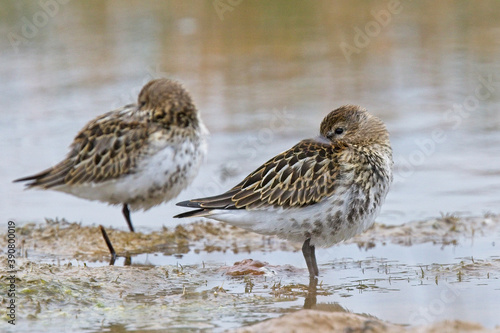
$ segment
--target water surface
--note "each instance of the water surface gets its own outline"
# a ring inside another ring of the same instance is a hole
[[[69,2],[47,11],[37,2],[3,0],[0,13],[0,78],[2,161],[0,165],[0,220],[41,222],[46,218],[65,218],[70,221],[126,228],[120,209],[48,191],[23,191],[22,184],[12,184],[13,179],[36,173],[60,161],[78,130],[93,117],[135,100],[142,85],[154,77],[167,77],[180,80],[191,93],[211,134],[208,157],[193,185],[179,196],[178,200],[216,194],[230,188],[263,162],[302,139],[317,135],[320,122],[329,111],[345,103],[360,104],[384,120],[391,134],[395,165],[395,180],[377,222],[395,225],[450,213],[465,215],[481,215],[486,212],[499,213],[500,197],[500,64],[500,4],[495,0],[476,2],[454,1],[405,1],[379,24],[374,17],[389,12],[389,1],[313,2],[291,1],[241,2],[224,13],[218,12],[211,1],[200,3],[165,1],[160,2],[102,1]],[[414,268],[425,252],[426,264],[456,262],[458,257],[490,258],[492,254],[479,245],[462,250],[447,248],[446,256],[432,247],[372,253],[357,252],[349,246],[326,252],[330,257],[317,259],[330,264],[345,257],[357,261],[371,255],[382,260],[397,260]],[[146,232],[179,223],[170,217],[183,211],[171,202],[144,212],[132,213],[132,220],[138,229]],[[345,306],[376,314],[371,307],[380,295],[365,293],[338,300]],[[292,260],[286,253],[266,253],[266,261],[303,265],[299,252]],[[419,296],[418,287],[402,287],[411,298]],[[218,253],[214,261],[227,262],[238,259]],[[338,282],[337,274],[324,278]],[[346,47],[356,51],[346,56]],[[492,326],[492,320],[484,319],[483,323]],[[376,273],[366,277],[376,279]]]

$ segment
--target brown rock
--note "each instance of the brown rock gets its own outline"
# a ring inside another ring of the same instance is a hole
[[[235,262],[233,266],[227,268],[226,274],[231,276],[254,275],[262,275],[266,272],[260,269],[263,267],[269,264],[267,263],[258,261],[251,259],[245,259],[239,262]]]
[[[415,327],[405,327],[400,325],[392,324],[383,321],[372,317],[367,317],[357,314],[342,312],[330,312],[314,310],[300,310],[275,319],[268,320],[254,325],[238,329],[232,332],[243,333],[264,333],[268,332],[277,333],[289,333],[293,332],[308,333],[326,332],[375,333],[398,333],[402,332],[411,333],[456,333],[461,332],[474,333],[493,332],[500,333],[500,328],[488,329],[477,323],[458,321],[444,321],[427,326]]]

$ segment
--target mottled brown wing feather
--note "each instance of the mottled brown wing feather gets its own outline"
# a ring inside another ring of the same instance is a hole
[[[340,176],[338,162],[339,153],[344,147],[335,147],[331,144],[323,143],[313,140],[304,140],[295,146],[271,159],[249,175],[240,183],[226,193],[217,196],[192,200],[179,203],[178,205],[196,208],[211,209],[255,209],[272,206],[289,207],[299,207],[313,204],[332,194],[336,186],[336,182]]]
[[[133,172],[135,166],[139,156],[138,151],[148,138],[148,127],[146,123],[138,121],[125,122],[110,114],[106,114],[87,124],[76,136],[71,146],[71,150],[66,159],[55,166],[35,175],[16,180],[21,181],[31,180],[32,182],[27,184],[28,187],[35,187],[48,188],[65,184],[82,184],[92,182],[96,183],[116,178],[121,175]]]

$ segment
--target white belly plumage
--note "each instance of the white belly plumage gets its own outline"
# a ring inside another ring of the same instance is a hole
[[[367,196],[360,195],[358,191],[351,188],[341,196],[347,199],[345,200],[335,195],[325,199],[318,203],[309,206],[297,208],[280,208],[272,207],[264,209],[247,210],[241,209],[212,210],[205,216],[257,233],[269,235],[276,235],[281,238],[297,242],[304,242],[307,238],[311,239],[310,244],[320,247],[328,247],[352,237],[368,229],[373,223],[388,192],[388,186],[375,186]]]
[[[86,199],[104,202],[114,205],[127,203],[131,210],[147,209],[167,201],[175,197],[192,182],[206,153],[206,143],[202,140],[195,141],[185,140],[177,144],[167,144],[162,148],[151,154],[146,154],[137,165],[134,173],[124,175],[114,179],[97,183],[90,183],[79,185],[62,185],[54,189]]]

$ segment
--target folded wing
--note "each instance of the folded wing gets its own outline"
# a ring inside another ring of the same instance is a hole
[[[271,159],[249,175],[240,183],[230,190],[220,195],[181,202],[176,205],[202,209],[177,216],[179,217],[193,216],[198,214],[189,215],[191,213],[199,213],[206,210],[219,209],[246,209],[251,210],[277,206],[285,208],[307,206],[318,202],[331,195],[334,191],[340,175],[338,160],[339,154],[346,147],[335,147],[329,143],[324,143],[311,139],[302,141],[295,146]]]
[[[124,122],[118,118],[112,117],[111,114],[106,114],[87,124],[75,138],[71,146],[71,150],[66,159],[55,166],[34,175],[15,180],[15,182],[22,181],[32,181],[27,184],[28,187],[39,187],[45,189],[66,184],[75,184],[96,183],[116,178],[124,174],[132,172],[139,157],[139,149],[148,139],[148,128],[145,123],[137,121]]]

